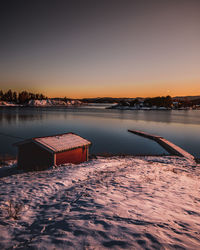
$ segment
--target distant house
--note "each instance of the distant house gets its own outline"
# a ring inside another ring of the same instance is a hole
[[[47,168],[54,165],[59,165],[67,163],[72,163],[77,164],[88,160],[89,146],[91,142],[73,133],[66,133],[52,136],[33,138],[14,144],[14,145],[18,147],[18,168],[23,169],[36,169],[38,170]]]

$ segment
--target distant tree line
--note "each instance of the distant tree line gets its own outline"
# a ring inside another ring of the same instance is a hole
[[[189,98],[185,98],[181,100],[177,99],[174,99],[174,101],[178,103],[178,105],[177,103],[178,108],[185,107],[192,107],[196,105],[200,105],[200,100],[199,98],[191,100],[187,99]]]
[[[167,97],[162,96],[162,97],[146,98],[144,101],[145,106],[150,107],[155,106],[159,107],[163,107],[170,108],[172,106],[173,102],[172,98],[170,97],[172,96],[165,96]]]
[[[173,98],[172,100],[171,96],[167,96],[165,97],[159,97],[149,98],[145,98],[143,102],[144,104],[144,106],[149,107],[155,106],[160,107],[164,107],[169,108],[171,107],[173,103]],[[125,106],[129,106],[133,107],[133,106],[141,104],[141,100],[140,100],[137,98],[129,102],[124,100],[120,101],[120,105]]]
[[[4,92],[1,89],[0,92],[0,101],[3,101],[17,103],[22,104],[30,102],[28,101],[31,100],[37,100],[48,99],[43,94],[39,93],[33,93],[25,91],[22,91],[18,93],[16,91],[12,91],[10,88],[8,91]]]
[[[172,98],[172,97],[168,95],[169,96],[165,96],[159,97],[161,96],[150,98],[146,98],[141,100],[141,98],[137,98],[131,101],[127,101],[126,99],[120,101],[119,104],[119,105],[124,106],[128,106],[133,107],[138,105],[140,106],[141,104],[146,107],[150,107],[150,108],[154,106],[159,107],[163,107],[170,108],[175,105],[177,109],[178,108],[192,107],[196,105],[200,105],[200,99],[189,100],[188,98],[181,99]]]

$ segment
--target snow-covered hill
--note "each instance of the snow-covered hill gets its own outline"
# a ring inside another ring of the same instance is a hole
[[[99,158],[77,165],[66,165],[61,167],[39,172],[32,172],[26,173],[20,172],[11,166],[0,168],[0,248],[33,249],[98,249],[111,248],[118,249],[122,248],[131,249],[198,249],[200,245],[200,173],[199,166],[193,166],[183,158],[175,157],[145,157],[141,158],[127,157],[123,158],[114,157],[112,158]]]

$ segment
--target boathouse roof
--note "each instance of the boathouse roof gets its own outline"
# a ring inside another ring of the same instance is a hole
[[[33,142],[40,145],[41,146],[51,152],[56,153],[73,149],[81,147],[90,145],[92,143],[91,142],[73,133],[63,133],[65,134],[60,134],[51,136],[41,137],[34,138],[20,142],[15,144],[15,146],[19,146],[20,145],[25,144],[32,141]]]

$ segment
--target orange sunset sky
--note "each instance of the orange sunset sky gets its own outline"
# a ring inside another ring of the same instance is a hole
[[[175,0],[163,1],[149,0],[131,1],[127,0],[93,1],[78,1],[15,1],[2,4],[0,11],[0,28],[1,32],[0,55],[0,89],[6,90],[10,88],[17,91],[26,90],[36,92],[41,92],[50,97],[68,97],[75,98],[108,96],[113,97],[149,97],[161,95],[200,95],[200,1],[192,0]]]

